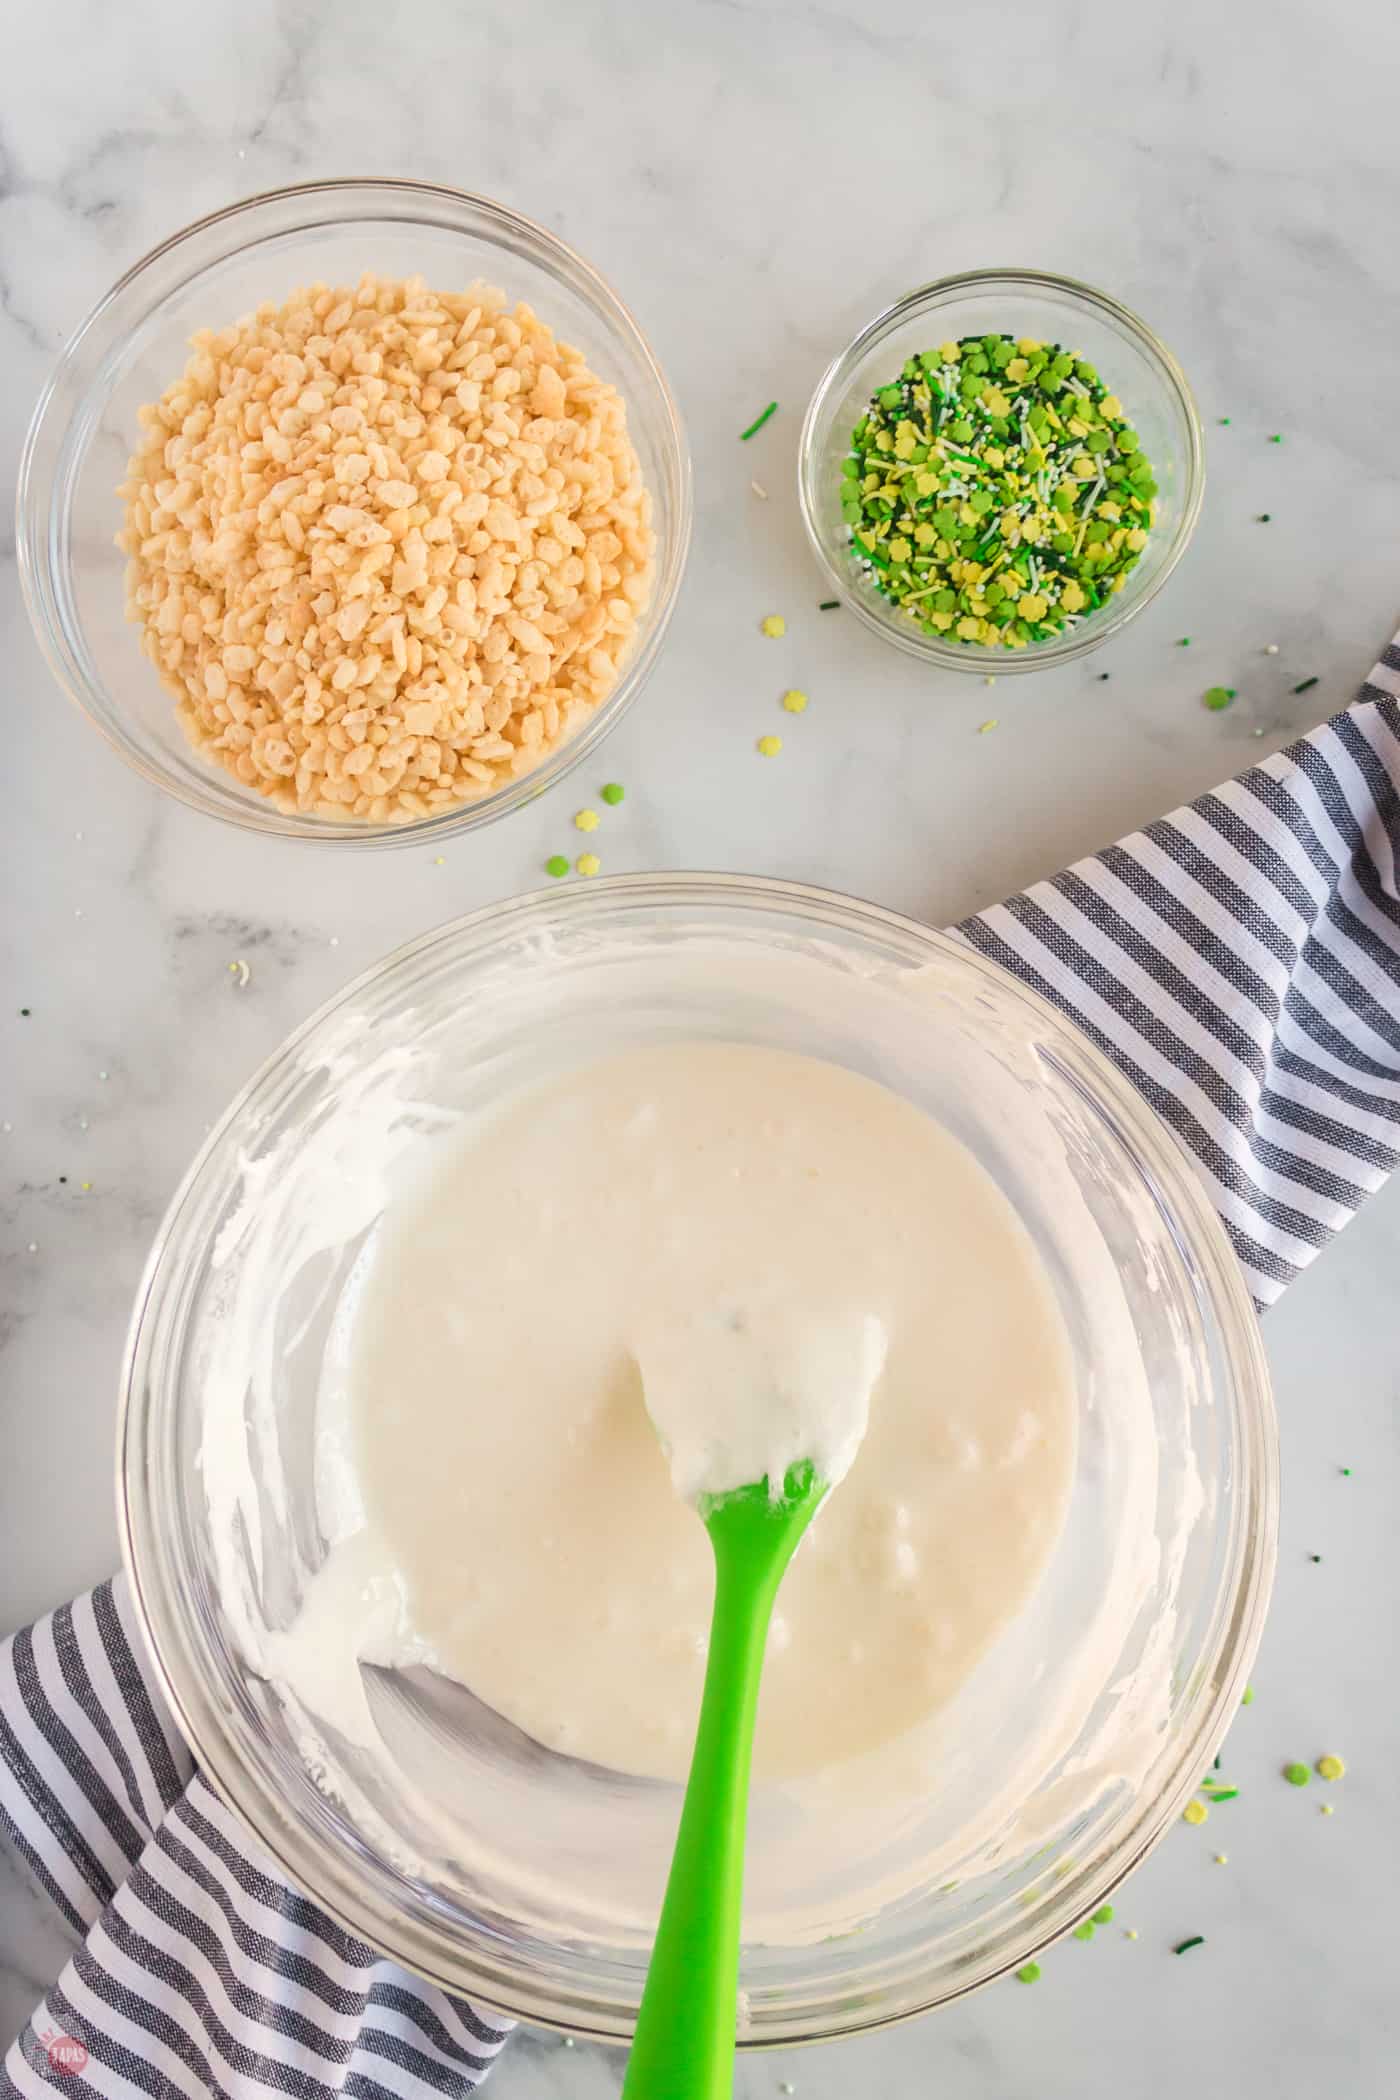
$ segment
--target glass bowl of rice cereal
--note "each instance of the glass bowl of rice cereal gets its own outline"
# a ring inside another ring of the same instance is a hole
[[[376,844],[444,836],[507,814],[593,752],[635,697],[655,663],[678,593],[691,527],[690,465],[669,384],[630,313],[594,270],[552,234],[497,203],[441,187],[399,181],[328,181],[263,194],[210,215],[153,250],[101,300],[68,343],[34,413],[18,476],[18,557],[31,620],[54,675],[114,748],[147,779],[193,808],[269,835]]]

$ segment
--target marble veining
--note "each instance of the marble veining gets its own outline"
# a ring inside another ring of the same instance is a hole
[[[0,473],[12,484],[25,422],[56,348],[122,268],[189,218],[262,187],[345,172],[412,175],[497,194],[573,240],[633,305],[675,384],[696,459],[697,537],[671,639],[648,691],[594,767],[473,840],[358,860],[249,839],[183,812],[123,769],[53,687],[22,615],[9,526],[0,527],[0,644],[8,701],[4,1007],[0,1011],[0,1630],[108,1573],[115,1559],[110,1428],[128,1305],[153,1231],[192,1151],[234,1090],[295,1023],[386,949],[461,911],[533,886],[603,778],[624,780],[629,798],[592,840],[609,870],[714,866],[818,880],[943,923],[1042,875],[1230,774],[1348,698],[1397,616],[1394,229],[1400,197],[1394,114],[1400,19],[1384,2],[1004,1],[993,10],[683,0],[651,12],[614,0],[415,5],[66,0],[9,14],[0,114]],[[1392,1303],[1400,1252],[1400,1189],[1383,1193],[1268,1320],[1288,1475],[1281,1573],[1256,1685],[1226,1753],[1242,1793],[1201,1832],[1176,1830],[1119,1898],[1120,1930],[1054,1950],[1033,1990],[1007,1983],[904,2030],[741,2065],[738,2093],[1059,2100],[1115,2089],[1158,2100],[1186,2089],[1381,2100],[1397,2044],[1389,1862],[1395,1857],[1393,1652],[1397,1461]],[[1210,442],[1206,510],[1195,544],[1164,596],[1102,657],[988,692],[975,677],[931,676],[828,613],[792,497],[800,410],[827,359],[871,312],[925,277],[1009,260],[1077,273],[1121,295],[1175,347],[1196,387]],[[13,1859],[0,1867],[0,2042],[61,1964],[65,1947]],[[614,2095],[616,2054],[520,2036],[492,2078],[501,2100]],[[1335,1748],[1352,1766],[1330,1819],[1277,1778],[1280,1762]],[[1228,715],[1205,714],[1198,695],[1215,681],[1240,688]],[[775,395],[781,412],[748,446],[736,434]],[[812,695],[799,721],[777,712],[786,685]],[[753,742],[776,728],[786,749],[766,764]],[[781,644],[758,634],[768,611],[788,618]],[[1176,1963],[1170,1945],[1196,1931],[1207,1945]]]

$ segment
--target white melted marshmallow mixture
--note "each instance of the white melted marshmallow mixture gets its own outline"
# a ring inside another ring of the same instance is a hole
[[[713,1583],[709,1543],[687,1497],[781,1472],[802,1456],[835,1483],[784,1581],[769,1640],[755,1757],[759,1775],[789,1777],[835,1766],[911,1731],[947,1701],[1031,1594],[1064,1520],[1074,1453],[1075,1407],[1069,1346],[1046,1274],[1011,1207],[968,1151],[921,1111],[865,1077],[778,1049],[691,1042],[612,1055],[514,1100],[435,1150],[432,1179],[388,1213],[363,1282],[351,1337],[349,1407],[324,1462],[350,1475],[363,1523],[333,1582],[313,1582],[300,1621],[276,1641],[276,1672],[306,1688],[322,1657],[352,1651],[429,1660],[544,1745],[629,1773],[683,1778],[698,1706]]]

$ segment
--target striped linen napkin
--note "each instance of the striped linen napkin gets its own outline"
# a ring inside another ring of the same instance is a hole
[[[1259,1306],[1272,1302],[1400,1160],[1400,636],[1350,709],[1224,787],[1045,883],[962,923],[957,932],[1069,1014],[1121,1069],[1195,1155]],[[291,1888],[192,1766],[150,1675],[121,1576],[0,1646],[0,1825],[82,1944],[5,2059],[0,2094],[32,2095],[47,2087],[112,2096],[250,2097],[267,2088],[305,2100],[402,2100],[407,2094],[472,2092],[507,2035],[509,2022],[399,1971]]]

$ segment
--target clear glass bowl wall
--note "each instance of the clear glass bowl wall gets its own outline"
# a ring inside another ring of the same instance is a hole
[[[624,879],[518,900],[432,933],[359,980],[287,1043],[234,1103],[190,1171],[161,1230],[134,1315],[120,1435],[123,1541],[141,1615],[180,1722],[206,1772],[297,1882],[358,1933],[442,1984],[580,2035],[625,2038],[635,2016],[678,1806],[674,1787],[570,1770],[545,1752],[502,1777],[489,1734],[463,1728],[455,1770],[452,1844],[419,1818],[389,1761],[348,1753],[371,1818],[317,1789],[280,1696],[248,1659],[218,1574],[201,1453],[209,1432],[210,1363],[237,1318],[250,1212],[315,1185],[341,1126],[363,1123],[371,1061],[396,1058],[410,1076],[399,1134],[430,1150],[438,1118],[625,1045],[700,1037],[781,1045],[871,1075],[925,1108],[971,1148],[1016,1208],[1048,1266],[1072,1340],[1078,1381],[1078,1453],[1069,1519],[1034,1601],[937,1724],[916,1780],[846,1827],[820,1790],[763,1786],[754,1798],[743,1975],[746,2044],[786,2043],[860,2031],[945,2001],[1020,1963],[1105,1897],[1179,1813],[1235,1713],[1260,1627],[1272,1567],[1277,1497],[1272,1409],[1255,1319],[1224,1236],[1185,1157],[1134,1092],[1055,1011],[963,946],[884,911],[794,885],[701,876]],[[233,1432],[257,1457],[257,1529],[241,1532],[237,1567],[262,1626],[285,1626],[323,1549],[312,1490],[315,1409],[329,1326],[373,1219],[347,1222],[252,1309],[272,1403],[259,1427],[255,1365],[239,1371]],[[1026,1764],[1046,1712],[1082,1680],[1084,1631],[1113,1587],[1126,1452],[1119,1374],[1144,1385],[1157,1470],[1145,1522],[1161,1566],[1141,1610],[1099,1656],[1072,1734],[1043,1765]],[[1160,1730],[1120,1765],[1135,1685],[1154,1654],[1166,1688]],[[1018,1811],[988,1832],[987,1807],[1011,1789]]]
[[[691,527],[690,466],[679,415],[662,372],[631,314],[595,270],[546,230],[488,199],[408,182],[338,181],[307,185],[246,200],[189,227],[144,258],[102,300],[67,345],[33,416],[18,479],[17,530],[21,577],[36,635],[58,681],[112,746],[147,779],[196,809],[261,833],[363,847],[439,838],[493,820],[541,792],[592,752],[637,695],[656,660],[679,588]],[[138,408],[157,399],[186,367],[192,333],[221,326],[312,281],[354,284],[368,270],[390,278],[420,274],[431,285],[460,289],[479,278],[528,303],[624,394],[632,436],[652,499],[657,551],[653,593],[617,683],[581,730],[529,774],[481,799],[411,825],[346,824],[312,814],[286,813],[196,753],[124,610],[125,559],[113,543],[123,518],[117,493],[139,434]]]
[[[799,445],[799,500],[809,539],[832,584],[867,626],[891,643],[941,669],[1014,674],[1070,661],[1102,645],[1138,614],[1164,585],[1194,532],[1204,492],[1204,449],[1200,422],[1188,383],[1177,360],[1146,324],[1110,296],[1069,279],[1027,270],[987,270],[938,281],[912,291],[870,322],[829,366],[809,403]],[[1111,602],[1062,635],[1016,650],[925,635],[918,623],[883,597],[852,556],[849,529],[840,511],[841,463],[850,450],[850,435],[877,389],[896,377],[907,359],[951,339],[996,333],[1056,341],[1091,361],[1122,402],[1156,474],[1158,515],[1146,549]]]

